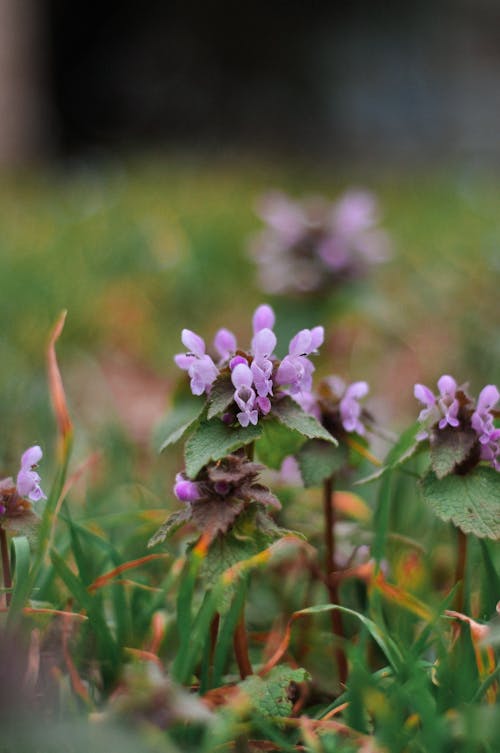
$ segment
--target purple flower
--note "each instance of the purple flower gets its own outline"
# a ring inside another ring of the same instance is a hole
[[[430,427],[437,422],[439,429],[443,429],[447,426],[457,428],[460,424],[458,416],[460,405],[456,395],[457,389],[457,384],[455,379],[448,375],[442,375],[438,381],[439,397],[436,397],[432,391],[424,385],[418,383],[414,387],[414,397],[426,406],[421,411],[418,417],[419,422],[423,424],[423,428],[417,435],[417,440],[422,440],[428,438]]]
[[[230,331],[222,327],[216,334],[214,340],[214,347],[219,354],[222,362],[228,360],[235,352],[237,348],[237,343],[235,335]]]
[[[273,363],[270,359],[273,353],[277,341],[274,332],[268,328],[261,328],[254,336],[252,340],[252,351],[254,356],[251,366],[254,384],[258,395],[263,398],[273,394],[273,384],[272,379]]]
[[[471,417],[471,424],[479,437],[479,441],[483,443],[487,443],[492,432],[495,431],[493,414],[490,412],[500,398],[500,394],[495,385],[486,385],[479,395],[476,408]]]
[[[193,502],[199,499],[201,496],[197,483],[189,480],[182,473],[178,473],[175,479],[175,483],[173,489],[174,493],[179,500],[183,502]]]
[[[256,426],[258,419],[258,411],[255,407],[256,399],[255,391],[251,387],[253,380],[253,375],[249,366],[241,363],[236,365],[231,374],[231,380],[236,389],[234,395],[234,399],[240,410],[236,417],[242,427],[247,427],[250,423]]]
[[[375,197],[370,192],[359,190],[352,190],[346,192],[335,205],[333,215],[334,225],[338,233],[342,236],[348,238],[355,237],[376,225],[379,220],[377,203]]]
[[[340,402],[340,415],[344,429],[348,432],[355,432],[362,436],[365,432],[365,428],[360,419],[362,412],[362,408],[358,401],[367,395],[369,391],[369,385],[364,381],[357,381],[348,386]]]
[[[268,194],[261,200],[257,209],[258,214],[269,226],[283,245],[288,245],[296,243],[300,238],[307,226],[307,215],[299,204],[290,200],[288,197],[278,191]]]
[[[218,375],[218,370],[210,356],[205,353],[205,345],[204,340],[193,332],[187,329],[183,329],[181,338],[183,343],[189,352],[182,354],[177,354],[174,358],[176,365],[180,368],[187,371],[191,379],[190,385],[193,395],[200,395],[208,391]]]
[[[449,425],[455,428],[459,426],[458,414],[459,408],[459,403],[456,397],[457,384],[454,378],[448,375],[442,375],[438,381],[438,388],[440,392],[440,396],[437,402],[443,414],[443,418],[439,422],[439,428],[442,429]]]
[[[279,365],[276,375],[276,384],[287,387],[292,395],[303,391],[310,391],[312,386],[312,374],[315,368],[307,356],[315,352],[324,340],[324,328],[320,326],[311,330],[307,329],[302,330],[293,337],[289,345],[289,352]]]
[[[47,498],[40,486],[41,479],[38,473],[33,469],[37,466],[43,455],[41,448],[37,444],[27,449],[23,454],[21,458],[21,466],[17,476],[16,487],[17,493],[22,497],[26,497],[34,502]]]
[[[264,329],[273,329],[275,321],[275,317],[273,309],[268,304],[262,304],[255,310],[252,321],[254,335]]]
[[[491,463],[495,470],[500,471],[500,463],[497,458],[500,454],[500,429],[494,429],[487,435],[483,433],[479,439],[481,446],[480,458]]]
[[[219,330],[214,339],[214,348],[220,356],[218,367],[206,352],[204,340],[192,331],[186,329],[182,330],[182,342],[189,351],[175,355],[175,362],[182,369],[187,371],[191,379],[191,389],[194,395],[209,394],[213,383],[220,374],[223,381],[230,376],[234,388],[234,402],[239,410],[236,417],[241,426],[256,425],[259,415],[264,416],[272,411],[271,399],[275,396],[277,388],[282,388],[282,394],[298,394],[311,389],[314,367],[308,356],[316,352],[324,338],[324,331],[322,326],[302,330],[291,340],[288,354],[280,364],[274,353],[278,341],[272,328],[276,319],[272,308],[265,304],[256,309],[252,317],[253,333],[250,350],[246,352],[238,348],[236,338],[232,332],[224,328]],[[232,423],[235,419],[235,406],[230,404],[221,419],[226,423]]]

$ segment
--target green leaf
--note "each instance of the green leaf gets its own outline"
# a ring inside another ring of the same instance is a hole
[[[338,444],[336,439],[323,427],[315,417],[307,413],[291,398],[287,396],[273,405],[272,414],[281,423],[291,429],[310,439],[318,438],[334,444]]]
[[[263,429],[261,437],[256,444],[256,452],[259,460],[269,467],[278,470],[286,457],[296,453],[305,440],[304,436],[297,431],[289,428],[277,420],[272,418],[268,418],[262,422]]]
[[[185,397],[176,404],[175,404],[162,423],[157,433],[164,437],[160,448],[160,452],[169,446],[179,441],[195,424],[205,409],[205,403],[202,397],[197,397]]]
[[[301,668],[293,669],[285,665],[276,666],[263,678],[253,674],[237,685],[248,696],[257,715],[267,717],[288,717],[291,713],[293,706],[293,701],[290,689],[291,683],[301,683],[310,678],[306,670]]]
[[[207,463],[221,459],[230,453],[259,439],[262,433],[262,422],[256,426],[250,425],[246,427],[230,427],[217,418],[208,421],[202,421],[187,441],[185,447],[185,459],[186,473],[189,478],[194,479],[198,473]]]
[[[421,427],[420,423],[416,422],[404,431],[388,453],[383,466],[373,473],[366,477],[354,483],[360,485],[377,480],[383,476],[389,471],[403,464],[413,457],[418,452],[426,449],[426,443],[417,440],[416,436]]]
[[[209,420],[225,411],[233,401],[235,388],[228,373],[223,373],[216,379],[211,388],[208,400],[208,410],[207,417]]]
[[[11,626],[24,607],[29,597],[29,591],[30,545],[27,536],[21,536],[19,537],[14,537],[11,542],[11,561],[13,573],[13,587],[7,625]]]
[[[245,561],[267,548],[275,541],[290,533],[276,525],[270,516],[257,505],[250,505],[238,518],[233,528],[224,535],[217,536],[210,545],[205,559],[202,564],[200,574],[207,590],[214,588],[225,571],[237,563]],[[231,585],[226,587],[221,612],[227,611],[235,591],[240,585],[236,581]]]
[[[298,453],[297,458],[302,478],[306,487],[320,486],[323,482],[346,465],[348,458],[348,448],[342,443],[336,447],[330,443],[319,439],[313,439],[305,443],[300,449]]]
[[[159,543],[163,542],[167,537],[171,535],[185,524],[191,517],[191,511],[189,507],[185,507],[172,513],[164,522],[156,532],[150,539],[148,543],[148,547],[152,547]]]
[[[469,458],[473,449],[474,445],[477,445],[477,434],[472,428],[466,429],[459,428],[458,430],[450,426],[448,426],[441,430],[439,429],[432,432],[430,438],[430,448],[431,466],[437,478],[441,479],[450,474]]]
[[[451,521],[465,533],[471,533],[482,538],[486,537],[496,540],[500,539],[500,474],[490,467],[478,466],[472,471],[464,475],[451,474],[439,480],[435,473],[431,471],[420,481],[424,499],[438,517],[445,521]]]

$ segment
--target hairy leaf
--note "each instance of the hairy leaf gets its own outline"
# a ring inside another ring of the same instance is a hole
[[[209,420],[225,411],[234,400],[234,396],[235,388],[231,381],[229,372],[220,374],[212,385],[208,400],[208,410],[207,417]]]
[[[164,522],[156,532],[150,539],[148,543],[148,547],[152,547],[159,543],[163,542],[167,537],[171,535],[191,519],[192,512],[188,506],[183,509],[173,512]]]
[[[185,447],[185,463],[187,476],[193,479],[208,462],[218,460],[238,449],[253,442],[261,436],[262,432],[261,422],[257,426],[250,425],[246,427],[230,427],[217,418],[207,421],[202,421],[187,441]]]
[[[436,515],[445,521],[451,521],[465,533],[471,533],[482,538],[500,539],[500,474],[490,467],[478,466],[472,471],[464,475],[451,474],[439,480],[435,473],[431,471],[420,481],[424,499],[430,506]]]
[[[306,487],[318,486],[335,473],[345,466],[348,459],[348,450],[344,443],[335,447],[330,443],[320,439],[313,439],[305,443],[300,449],[298,453],[297,458],[302,478]]]
[[[448,426],[441,430],[439,429],[432,431],[430,438],[430,448],[431,466],[437,478],[441,479],[454,471],[469,458],[474,447],[477,443],[477,434],[472,428],[466,429],[458,429]]]
[[[225,534],[244,508],[244,502],[240,500],[230,499],[225,500],[213,498],[208,498],[197,501],[192,504],[192,521],[201,532],[206,532],[212,540],[219,533]]]
[[[273,414],[282,424],[306,437],[310,439],[318,438],[337,445],[337,440],[323,427],[315,417],[307,413],[291,398],[287,396],[278,402],[273,407]]]
[[[205,408],[205,404],[202,398],[188,397],[186,396],[176,404],[175,404],[162,423],[157,433],[164,437],[160,448],[160,452],[169,446],[179,441],[195,424],[202,414]]]
[[[262,421],[263,427],[262,435],[256,445],[256,451],[259,459],[269,467],[278,470],[286,457],[296,453],[305,440],[303,434],[285,425],[278,420],[271,418]]]
[[[293,669],[286,665],[280,665],[275,667],[263,678],[253,674],[237,685],[250,699],[254,711],[259,715],[266,717],[286,717],[290,715],[293,707],[295,695],[294,684],[303,682],[310,678],[306,670],[301,668]]]

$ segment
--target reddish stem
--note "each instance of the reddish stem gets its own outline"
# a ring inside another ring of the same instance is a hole
[[[5,589],[10,589],[12,585],[8,544],[6,530],[0,525],[0,545],[2,565],[3,575],[3,581]],[[6,592],[6,603],[9,607],[11,600],[11,592]]]
[[[333,503],[333,477],[324,482],[323,496],[325,524],[324,529],[325,553],[325,580],[329,595],[330,602],[334,604],[340,604],[338,584],[331,576],[332,572],[336,569],[335,556],[335,538],[334,534],[335,520],[335,515]],[[331,615],[332,630],[337,644],[335,651],[340,685],[345,686],[348,670],[345,653],[339,642],[343,642],[345,638],[341,613],[337,610],[332,610]]]
[[[233,642],[235,654],[240,674],[242,680],[249,675],[253,674],[253,670],[250,661],[248,651],[248,644],[247,635],[245,627],[244,612],[242,614],[237,624],[234,634]]]
[[[455,583],[458,584],[455,600],[455,608],[457,612],[463,612],[464,606],[465,582],[465,578],[467,554],[467,535],[459,528],[457,528],[457,544],[458,548],[455,575]]]

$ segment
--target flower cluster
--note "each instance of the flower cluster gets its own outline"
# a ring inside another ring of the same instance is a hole
[[[20,469],[17,475],[16,484],[10,476],[0,480],[0,515],[12,517],[23,514],[27,508],[26,499],[34,502],[47,498],[40,486],[41,478],[35,469],[43,455],[41,448],[36,444],[24,452],[21,458]]]
[[[337,438],[346,433],[356,433],[361,436],[365,436],[366,430],[365,423],[370,420],[369,414],[362,406],[359,401],[369,393],[369,385],[364,381],[358,381],[347,385],[339,376],[330,376],[320,381],[317,396],[311,393],[305,394],[299,400],[302,408],[313,415]]]
[[[500,397],[500,393],[495,385],[486,385],[480,393],[476,404],[467,394],[464,387],[458,386],[456,381],[451,375],[442,375],[437,384],[439,392],[437,396],[427,387],[421,384],[416,384],[414,388],[414,396],[425,406],[417,417],[423,428],[417,435],[418,440],[428,439],[432,430],[442,430],[449,426],[455,429],[472,429],[476,433],[480,451],[479,459],[490,462],[495,469],[500,471],[500,429],[495,427],[494,422],[495,414],[493,410]]]
[[[172,514],[159,529],[149,542],[149,547],[159,543],[182,525],[190,523],[212,540],[219,534],[224,534],[233,526],[241,514],[252,504],[280,509],[281,505],[277,497],[265,486],[258,482],[258,474],[264,467],[248,459],[242,449],[202,468],[193,482],[183,473],[177,474],[174,486],[174,492],[177,498],[184,503],[184,508]]]
[[[381,262],[388,258],[390,246],[388,235],[378,227],[379,213],[376,199],[371,193],[360,190],[350,190],[332,205],[319,198],[302,203],[292,200],[282,193],[276,192],[263,196],[256,212],[268,227],[253,240],[250,251],[258,266],[261,286],[267,292],[278,294],[294,293],[308,293],[329,288],[337,282],[362,276],[370,265]]]
[[[188,372],[192,394],[196,395],[209,394],[214,383],[220,375],[228,375],[234,391],[235,417],[230,411],[226,415],[228,421],[237,420],[242,427],[257,424],[259,417],[267,415],[272,409],[271,400],[278,390],[283,394],[300,395],[311,390],[314,366],[309,356],[315,353],[323,342],[325,330],[321,326],[301,330],[290,341],[288,353],[280,362],[274,354],[277,338],[273,331],[275,316],[271,306],[261,305],[255,311],[253,317],[253,335],[250,351],[238,350],[236,338],[228,329],[220,329],[215,336],[213,346],[219,357],[216,363],[207,353],[204,340],[189,329],[182,330],[182,342],[189,351],[175,356],[175,361],[178,367]]]

